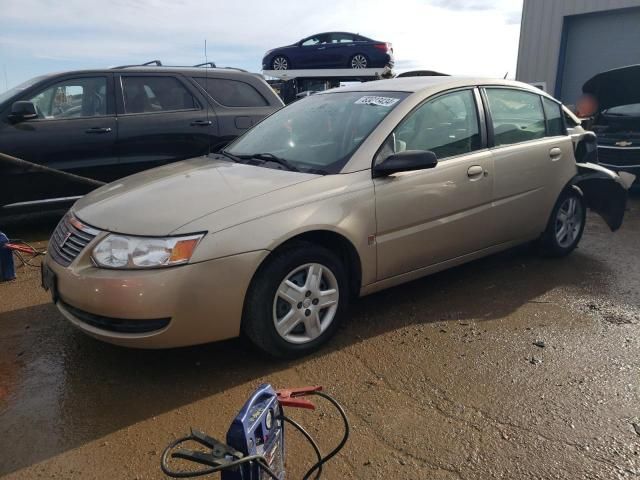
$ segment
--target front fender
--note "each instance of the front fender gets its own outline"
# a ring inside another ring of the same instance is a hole
[[[600,215],[605,221],[612,231],[619,229],[623,221],[628,195],[628,190],[635,179],[634,175],[624,172],[616,173],[599,165],[591,163],[577,163],[578,174],[572,178],[569,185],[578,187],[583,193],[588,207]]]

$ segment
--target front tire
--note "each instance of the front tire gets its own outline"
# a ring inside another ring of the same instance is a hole
[[[279,55],[275,57],[274,57],[271,65],[273,70],[287,70],[291,67],[290,66],[288,59],[283,56]]]
[[[559,197],[552,212],[546,229],[540,240],[541,250],[544,255],[554,257],[562,257],[571,253],[577,246],[582,236],[586,221],[586,204],[580,191],[574,188],[567,188]]]
[[[348,300],[348,279],[344,266],[336,255],[323,247],[305,242],[299,242],[276,253],[261,267],[253,280],[246,297],[242,326],[243,332],[258,348],[275,357],[290,358],[305,355],[317,349],[335,334],[347,308]]]

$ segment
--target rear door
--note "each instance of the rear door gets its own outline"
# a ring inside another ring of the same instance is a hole
[[[212,147],[212,151],[216,151],[223,147],[229,142],[246,131],[265,117],[273,112],[274,108],[262,94],[249,83],[239,79],[216,77],[215,74],[203,72],[202,74],[191,78],[208,97],[207,101],[213,102],[218,124],[218,140]]]
[[[115,115],[113,73],[93,73],[56,79],[19,99],[33,102],[38,112],[38,118],[14,123],[7,118],[3,119],[2,143],[1,151],[10,155],[49,167],[100,180],[109,180],[117,163],[116,143],[117,137],[117,124]],[[83,184],[42,173],[17,170],[5,174],[13,174],[7,185],[10,203],[47,199],[73,197],[87,193],[91,188]]]
[[[334,33],[330,35],[330,42],[327,46],[326,55],[327,59],[327,63],[336,68],[349,68],[349,61],[351,57],[355,52],[355,46],[354,35],[347,33]]]
[[[119,74],[116,79],[119,134],[117,146],[121,167],[129,173],[176,161],[209,153],[209,145],[216,142],[218,129],[214,111],[208,107],[205,100],[197,89],[181,76],[169,74],[137,73]]]
[[[463,89],[440,95],[427,101],[415,109],[398,125],[378,154],[375,162],[380,162],[390,154],[408,150],[431,150],[438,156],[438,165],[432,169],[399,173],[387,177],[374,179],[377,224],[378,280],[409,272],[483,249],[491,245],[493,240],[494,217],[491,206],[493,174],[492,157],[485,144],[482,111],[477,108],[477,95],[473,89]]]
[[[494,166],[493,198],[495,214],[499,221],[494,232],[496,243],[534,238],[544,231],[552,208],[560,193],[576,171],[571,138],[567,135],[559,104],[549,100],[544,101],[556,105],[555,114],[551,105],[543,104],[542,96],[532,92],[508,87],[485,87],[483,96],[487,109],[489,140]],[[548,123],[544,109],[548,110]]]

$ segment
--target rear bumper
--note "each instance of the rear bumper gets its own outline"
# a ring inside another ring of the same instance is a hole
[[[66,268],[47,256],[44,260],[56,275],[59,299],[56,306],[68,321],[88,335],[110,343],[137,348],[169,348],[210,342],[238,336],[246,291],[257,267],[268,252],[258,251],[178,267],[143,271],[101,269],[79,261]]]

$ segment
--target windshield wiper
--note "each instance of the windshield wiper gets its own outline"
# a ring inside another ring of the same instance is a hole
[[[242,159],[241,158],[230,153],[224,150],[221,150],[217,153],[224,156],[228,158],[237,163],[244,163]]]
[[[238,158],[245,159],[256,159],[261,160],[265,162],[271,162],[279,164],[283,166],[288,170],[296,172],[301,172],[298,168],[285,159],[277,156],[271,153],[255,153],[257,154],[246,155],[242,155]]]

